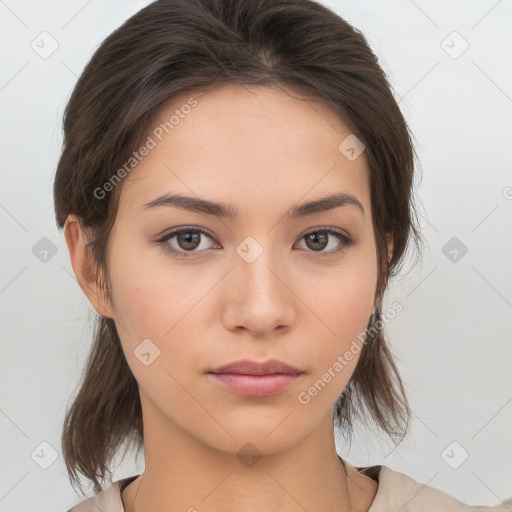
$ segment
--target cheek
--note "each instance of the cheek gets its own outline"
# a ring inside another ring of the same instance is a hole
[[[172,332],[180,325],[180,320],[187,322],[186,315],[192,312],[194,303],[198,300],[195,296],[198,292],[197,287],[190,287],[190,280],[186,280],[183,275],[176,271],[160,272],[157,267],[149,268],[139,267],[139,272],[118,276],[115,282],[114,300],[116,317],[123,325],[133,338],[153,338],[157,340],[163,339],[167,336],[172,336]]]
[[[163,269],[154,265],[129,266],[129,261],[125,260],[112,274],[115,315],[122,346],[128,364],[141,390],[154,399],[161,396],[165,406],[164,396],[172,395],[175,400],[186,400],[179,385],[171,377],[176,376],[180,382],[186,381],[181,375],[183,369],[194,368],[200,358],[199,348],[201,348],[200,333],[193,330],[199,328],[200,324],[194,304],[199,302],[201,294],[197,287],[190,287],[190,279],[175,270],[167,272]],[[130,266],[133,271],[122,272]],[[184,403],[184,407],[191,404]]]
[[[166,285],[166,276],[158,274],[145,254],[141,244],[131,243],[129,237],[114,232],[111,234],[109,259],[110,275],[112,286],[113,309],[120,336],[125,344],[136,345],[146,338],[153,339],[162,328],[155,323],[156,317],[165,318],[164,314],[166,306],[162,301],[160,289]]]
[[[319,270],[307,273],[313,281],[309,289],[314,291],[310,299],[319,309],[322,313],[332,319],[336,324],[347,325],[365,323],[373,307],[374,295],[377,282],[377,260],[373,244],[363,243],[352,250],[349,250],[343,257],[338,267]]]
[[[330,291],[317,298],[316,303],[322,323],[318,329],[310,329],[313,338],[303,353],[303,360],[308,361],[311,374],[297,395],[298,403],[307,405],[311,411],[322,411],[335,402],[352,377],[360,357],[364,338],[363,336],[368,323],[370,306],[373,296],[376,277],[370,271],[364,274],[354,273],[340,273],[338,279],[331,279]]]
[[[372,308],[376,283],[376,275],[370,271],[364,274],[360,273],[352,273],[342,276],[337,280],[333,279],[331,285],[334,289],[327,293],[325,299],[325,313],[332,319],[333,325],[333,330],[339,333],[347,333],[354,330],[356,327],[366,326],[367,321]]]
[[[180,361],[184,363],[194,356],[195,350],[189,340],[196,340],[200,346],[201,326],[200,316],[204,317],[201,300],[204,299],[205,291],[213,287],[215,283],[210,273],[199,272],[193,265],[181,265],[171,264],[158,248],[151,249],[149,256],[147,249],[124,251],[122,245],[118,245],[112,252],[112,266],[111,273],[114,309],[121,339],[128,361],[134,358],[133,351],[145,339],[151,339],[161,351],[162,360],[168,358],[167,349],[172,345],[172,361]],[[185,337],[187,343],[172,342]]]
[[[306,303],[312,305],[311,310],[317,316],[316,323],[320,322],[315,344],[321,344],[322,350],[317,350],[311,355],[312,361],[316,361],[319,372],[323,367],[328,367],[336,360],[337,356],[343,354],[356,344],[361,347],[361,340],[366,328],[372,310],[377,279],[376,260],[370,251],[359,252],[345,262],[337,271],[332,271],[322,279],[316,281],[315,291],[307,295]],[[351,363],[354,367],[360,353],[358,350]]]

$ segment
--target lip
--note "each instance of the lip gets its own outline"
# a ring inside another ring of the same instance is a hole
[[[302,373],[302,371],[277,359],[271,359],[264,362],[258,362],[250,360],[242,360],[227,364],[212,370],[210,373],[218,374],[231,373],[241,374],[257,376],[261,375],[282,374],[296,375]]]
[[[289,387],[297,380],[298,380],[303,372],[297,368],[275,359],[260,363],[255,361],[245,360],[239,361],[224,365],[210,372],[209,377],[215,382],[227,390],[246,397],[264,397],[277,395]]]

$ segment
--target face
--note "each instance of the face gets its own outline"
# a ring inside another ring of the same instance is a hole
[[[169,120],[177,108],[179,121],[161,139],[148,132],[156,144],[123,181],[118,213],[108,244],[109,272],[113,298],[111,316],[115,319],[125,355],[139,386],[146,425],[157,424],[164,430],[183,432],[210,447],[235,454],[248,441],[268,455],[305,440],[328,417],[332,427],[331,408],[353,374],[360,352],[353,350],[351,360],[344,356],[366,327],[372,310],[377,279],[377,260],[372,222],[368,170],[364,155],[349,160],[337,147],[352,132],[321,103],[296,99],[276,89],[231,86],[195,96],[194,108],[181,108],[190,99],[187,95],[163,106],[155,117],[152,129]],[[265,377],[214,376],[210,373],[222,365],[242,360],[264,362],[274,358],[300,370],[300,374]],[[191,202],[156,201],[164,195],[186,196],[225,205],[234,216],[219,216],[220,208],[188,210]],[[331,204],[329,209],[299,207],[339,193],[352,196],[352,202]]]

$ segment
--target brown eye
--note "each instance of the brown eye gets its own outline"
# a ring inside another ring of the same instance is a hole
[[[198,228],[183,228],[172,231],[157,241],[160,244],[168,251],[176,255],[187,257],[208,249],[208,247],[204,247],[199,250],[195,250],[200,247],[204,239],[213,240],[212,236],[205,230]],[[174,238],[177,247],[170,243]]]
[[[322,256],[327,256],[344,250],[354,244],[354,240],[349,236],[337,231],[329,229],[318,229],[308,233],[301,238],[305,241],[307,248],[314,252],[318,253]],[[338,240],[339,243],[337,248],[335,247],[331,250],[324,251],[328,246],[332,237]]]
[[[328,236],[326,232],[315,232],[305,236],[306,243],[308,247],[315,251],[319,250],[323,250],[327,245],[328,241]]]
[[[188,231],[184,231],[176,234],[176,240],[181,249],[188,250],[193,250],[198,247],[200,240],[201,234],[194,232]]]
[[[163,246],[165,250],[178,256],[189,257],[203,252],[210,249],[207,242],[203,248],[203,240],[214,240],[211,234],[201,228],[180,228],[170,232],[156,242]],[[304,240],[306,244],[306,248],[311,252],[316,253],[320,256],[327,256],[342,252],[355,243],[351,237],[341,232],[330,229],[317,229],[302,236],[300,240]],[[338,241],[338,244],[325,251],[332,244],[333,239]]]

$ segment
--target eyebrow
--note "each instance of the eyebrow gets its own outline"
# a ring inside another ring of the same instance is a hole
[[[230,204],[218,203],[201,198],[168,193],[162,195],[143,205],[143,209],[148,209],[163,206],[180,208],[185,210],[232,220],[236,219],[239,212],[238,208]],[[364,217],[364,209],[362,205],[355,196],[347,193],[339,193],[331,195],[312,201],[293,206],[288,210],[287,214],[288,218],[293,219],[304,217],[313,214],[330,210],[336,208],[350,205],[356,207]]]

